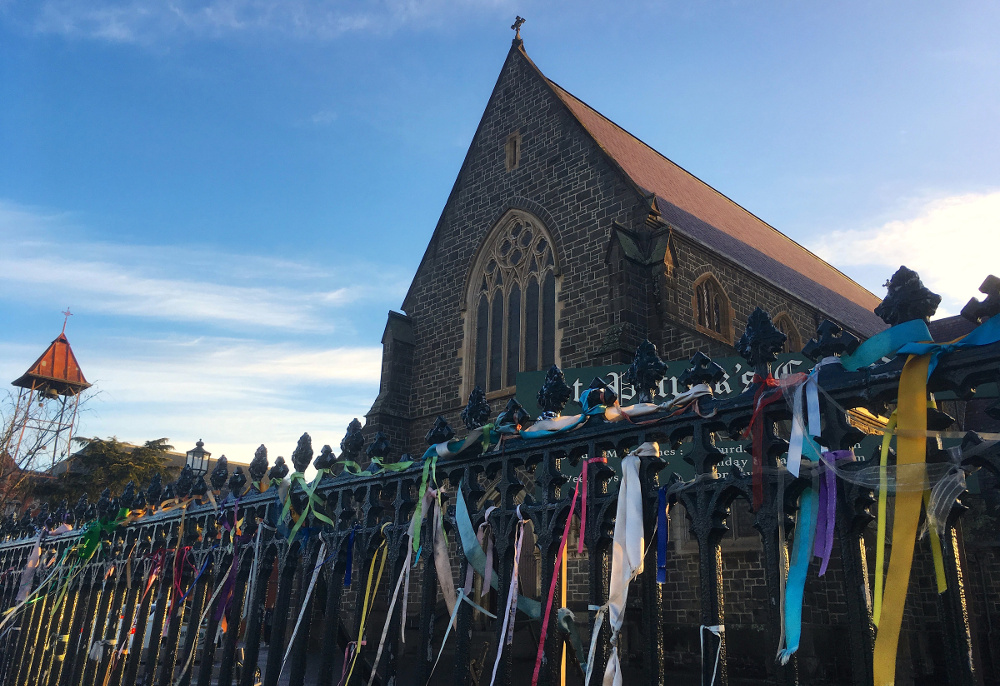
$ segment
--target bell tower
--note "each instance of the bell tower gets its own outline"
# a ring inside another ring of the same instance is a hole
[[[81,392],[90,387],[82,372],[65,333],[66,321],[71,314],[67,309],[62,331],[27,371],[11,384],[19,389],[13,418],[5,433],[0,452],[5,452],[7,465],[18,471],[37,471],[49,469],[69,454],[70,444],[77,418]]]

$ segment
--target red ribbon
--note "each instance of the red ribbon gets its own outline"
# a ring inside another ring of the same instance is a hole
[[[770,373],[763,379],[758,373],[753,376],[752,384],[759,384],[754,397],[754,409],[749,425],[743,435],[744,439],[749,433],[752,439],[752,484],[753,508],[755,512],[763,503],[763,443],[764,429],[763,425],[764,411],[768,406],[782,399],[785,388],[803,382],[808,376],[803,373],[792,374],[780,380],[775,379]]]

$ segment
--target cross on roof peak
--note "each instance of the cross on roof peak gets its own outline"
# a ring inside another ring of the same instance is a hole
[[[64,316],[64,323],[62,329],[62,333],[64,333],[69,316],[73,315],[68,306],[62,313]]]
[[[516,16],[515,22],[511,25],[511,29],[515,31],[515,35],[514,42],[518,44],[521,40],[520,33],[519,34],[520,28],[526,20],[520,16]]]

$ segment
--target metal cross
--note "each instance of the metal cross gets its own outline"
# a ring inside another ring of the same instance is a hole
[[[62,329],[62,333],[66,332],[65,331],[66,325],[68,321],[68,317],[73,315],[68,306],[67,309],[61,313],[64,314],[64,323]]]
[[[526,20],[520,16],[516,16],[515,22],[511,25],[511,29],[516,31],[515,40],[519,40],[520,36],[519,31],[521,26]]]

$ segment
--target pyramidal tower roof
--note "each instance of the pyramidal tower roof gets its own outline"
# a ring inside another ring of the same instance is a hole
[[[89,387],[70,345],[65,333],[61,333],[26,372],[11,384],[17,387],[45,392],[51,389],[60,395],[75,395]]]

